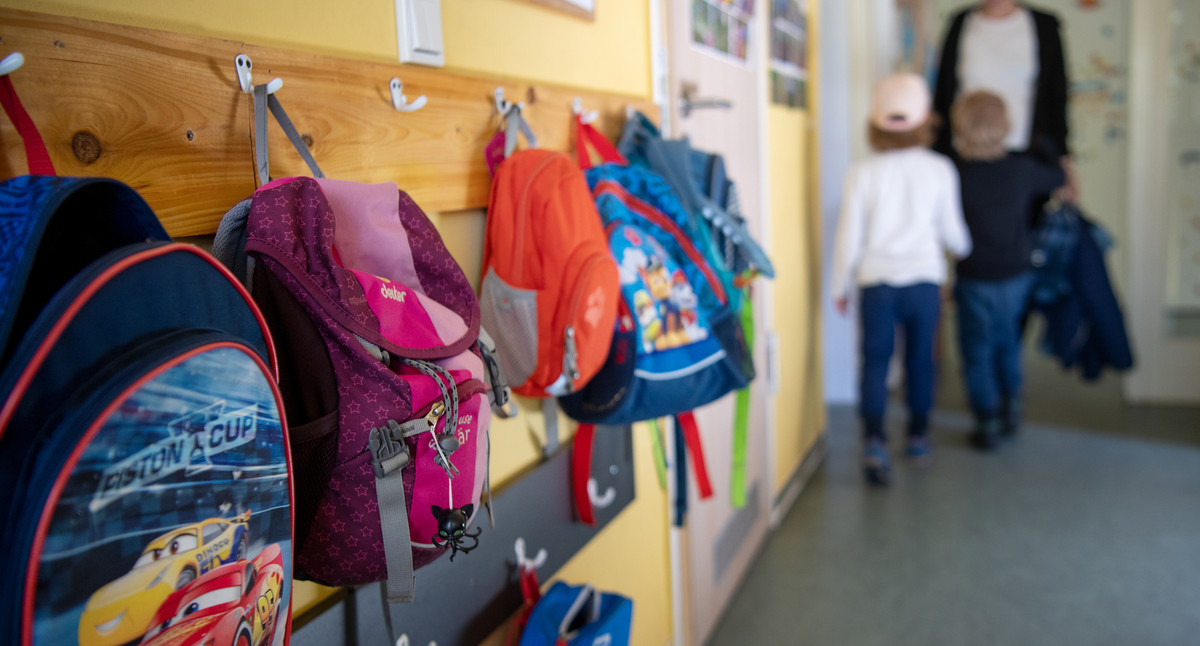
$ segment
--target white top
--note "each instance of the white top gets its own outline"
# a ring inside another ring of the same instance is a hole
[[[1035,22],[1031,13],[1024,7],[1003,18],[989,18],[977,10],[966,17],[960,42],[960,52],[957,71],[960,82],[960,96],[973,90],[982,89],[995,93],[1004,99],[1012,127],[1005,142],[1010,150],[1025,151],[1029,145],[1039,64]]]
[[[832,266],[831,293],[836,298],[847,296],[852,281],[861,286],[883,284],[900,287],[926,282],[941,284],[947,279],[945,250],[962,259],[971,252],[971,239],[962,214],[958,173],[948,158],[925,148],[916,147],[874,154],[852,166],[846,177],[841,216],[839,220]]]

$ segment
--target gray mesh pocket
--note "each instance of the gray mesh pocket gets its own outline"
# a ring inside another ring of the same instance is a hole
[[[516,288],[505,283],[495,272],[494,267],[489,269],[482,283],[480,300],[482,323],[495,340],[503,371],[509,383],[515,386],[523,384],[533,374],[537,360],[538,330],[537,296],[535,291]]]

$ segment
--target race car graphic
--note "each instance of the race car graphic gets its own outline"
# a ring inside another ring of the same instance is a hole
[[[252,561],[242,560],[216,568],[169,596],[152,619],[151,627],[141,642],[142,646],[258,646],[270,643],[276,628],[284,578],[282,553],[278,543],[266,546]]]
[[[203,574],[223,564],[245,558],[249,539],[247,525],[251,512],[247,511],[232,519],[212,518],[167,532],[148,543],[129,572],[99,589],[89,599],[80,620],[78,633],[80,646],[115,646],[139,639],[151,624],[151,618],[171,593],[186,586]]]

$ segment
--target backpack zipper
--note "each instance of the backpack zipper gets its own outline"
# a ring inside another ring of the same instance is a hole
[[[710,265],[691,241],[676,224],[652,206],[630,194],[618,184],[610,180],[603,180],[597,183],[595,191],[596,198],[605,193],[611,194],[630,210],[675,238],[689,260],[699,269],[722,304],[728,304],[727,296],[722,283],[716,277]]]
[[[547,387],[547,393],[553,389],[556,396],[569,394],[575,391],[575,384],[581,377],[578,364],[579,355],[576,330],[573,324],[584,296],[582,289],[576,289],[572,295],[572,300],[567,312],[566,320],[567,324],[564,329],[562,371],[560,378],[553,384]],[[596,265],[604,259],[604,253],[596,252],[591,255],[585,263],[575,284],[584,283],[593,273]]]
[[[524,266],[522,260],[524,256],[525,234],[527,219],[527,204],[531,186],[541,173],[558,156],[551,154],[544,158],[529,176],[522,189],[520,198],[517,207],[517,230],[514,242],[514,257],[518,260],[513,277],[514,282],[520,285],[523,278]]]

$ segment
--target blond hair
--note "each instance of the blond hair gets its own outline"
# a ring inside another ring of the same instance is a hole
[[[966,160],[987,161],[1002,158],[1007,153],[1005,140],[1010,129],[1010,123],[1003,99],[991,92],[979,90],[968,93],[956,100],[951,110],[951,122],[954,146],[960,156]]]

